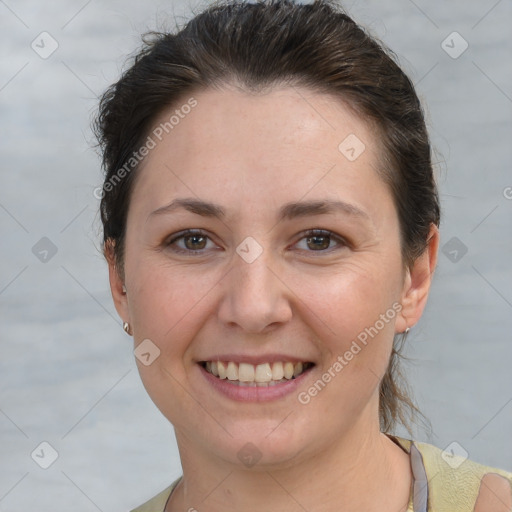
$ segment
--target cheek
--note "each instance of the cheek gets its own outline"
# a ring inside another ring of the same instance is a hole
[[[372,396],[387,368],[394,336],[394,324],[400,305],[396,300],[398,296],[398,281],[391,270],[384,271],[377,265],[347,266],[342,271],[332,274],[327,278],[299,277],[304,292],[301,296],[304,306],[301,314],[308,315],[308,322],[319,338],[318,343],[323,354],[320,379],[327,383],[324,397],[316,403],[320,409],[329,403],[341,411],[353,410],[354,414]],[[303,390],[310,397],[308,388]],[[318,387],[322,389],[323,384],[319,383]]]
[[[387,369],[394,336],[394,324],[399,304],[394,301],[385,284],[376,277],[372,278],[358,274],[345,279],[335,278],[323,283],[316,281],[304,284],[308,289],[307,298],[304,302],[311,310],[308,321],[319,338],[319,346],[324,355],[315,381],[299,390],[300,403],[305,404],[321,417],[337,417],[339,422],[344,423],[358,417],[377,391],[379,384]]]
[[[148,338],[158,347],[159,355],[148,367],[136,360],[142,382],[148,394],[156,405],[173,424],[179,424],[180,418],[187,417],[191,423],[197,414],[196,405],[187,392],[187,365],[190,361],[187,357],[187,351],[201,326],[208,295],[220,278],[210,274],[195,272],[175,264],[155,262],[155,258],[140,259],[132,262],[132,287],[133,293],[130,306],[136,346]],[[175,406],[180,403],[179,411]]]
[[[222,273],[218,270],[186,267],[175,263],[162,262],[161,255],[156,262],[154,257],[141,258],[132,262],[132,268],[137,270],[132,273],[132,294],[130,303],[131,317],[137,342],[147,337],[154,341],[164,353],[176,353],[183,351],[199,325],[198,320],[205,313],[204,309],[209,294],[213,293],[216,285],[222,277]]]
[[[386,326],[388,326],[397,314],[392,305],[399,295],[398,280],[394,279],[392,270],[384,271],[376,265],[360,265],[348,264],[338,270],[323,269],[319,272],[309,274],[299,273],[289,280],[293,282],[292,289],[299,290],[298,297],[315,315],[309,315],[317,318],[316,322],[324,325],[323,331],[328,334],[327,339],[332,339],[335,345],[353,339],[366,328],[372,326],[379,319],[381,314],[388,314]],[[384,327],[380,330],[386,331]]]

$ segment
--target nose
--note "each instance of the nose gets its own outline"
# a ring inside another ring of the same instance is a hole
[[[225,275],[220,284],[222,291],[222,297],[218,313],[219,320],[227,326],[237,326],[247,333],[263,333],[289,321],[292,317],[291,301],[294,294],[286,284],[278,264],[265,249],[254,261],[246,260],[238,254],[234,255],[232,265],[229,272]]]

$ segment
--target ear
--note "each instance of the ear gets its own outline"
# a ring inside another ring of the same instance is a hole
[[[120,276],[119,270],[116,264],[114,252],[114,243],[112,240],[108,240],[105,244],[104,248],[105,250],[105,254],[108,264],[110,288],[115,307],[122,321],[130,323],[130,319],[127,296],[124,286],[124,281],[122,276]]]
[[[402,291],[401,300],[402,308],[395,324],[397,334],[398,333],[404,332],[406,328],[414,326],[419,320],[425,308],[437,261],[438,250],[440,237],[438,227],[431,223],[431,226],[427,241],[427,246],[423,254],[416,260],[411,268],[407,270]]]

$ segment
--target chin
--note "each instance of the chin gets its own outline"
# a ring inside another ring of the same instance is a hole
[[[289,430],[275,421],[263,420],[239,422],[235,425],[226,425],[226,428],[231,435],[223,435],[221,439],[214,439],[210,436],[204,440],[209,450],[215,447],[216,455],[226,462],[237,466],[241,469],[245,468],[255,470],[273,470],[284,469],[295,464],[297,459],[307,448],[311,449],[313,442],[306,434],[295,427]]]

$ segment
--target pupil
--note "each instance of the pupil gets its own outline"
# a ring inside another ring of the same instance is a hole
[[[191,235],[187,237],[187,242],[190,242],[191,240],[196,241],[199,239],[203,239],[203,242],[205,237],[201,235]],[[195,243],[188,244],[188,243],[185,245],[192,245],[192,247],[187,247],[192,250],[197,250],[202,248],[204,247],[199,247],[195,246],[194,248]]]
[[[316,236],[308,237],[307,242],[308,240],[308,243],[313,240],[323,239],[324,243],[323,244],[313,243],[314,247],[323,249],[328,248],[329,244],[328,236],[324,235],[319,235],[321,236]]]

